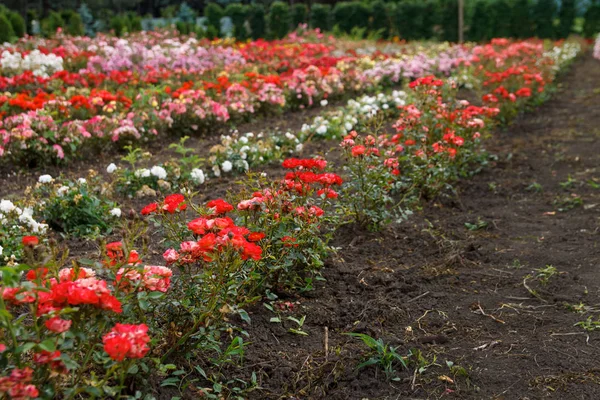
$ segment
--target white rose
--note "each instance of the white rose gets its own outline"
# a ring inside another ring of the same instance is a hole
[[[223,162],[221,166],[222,170],[226,173],[231,171],[233,166],[231,162],[227,160],[228,161]]]
[[[162,167],[159,166],[155,166],[151,168],[150,173],[160,179],[164,179],[163,180],[167,178],[167,174],[166,170]]]
[[[47,175],[41,175],[38,180],[39,183],[49,183],[53,181],[53,179],[51,175],[45,174]]]
[[[322,105],[324,107],[328,105],[328,101],[325,99],[324,99],[320,101],[321,107]]]
[[[145,178],[150,176],[150,170],[143,168],[135,171],[134,175],[139,178]]]
[[[4,212],[2,213],[7,213],[12,212],[16,208],[14,204],[9,200],[0,200],[0,211]]]
[[[80,178],[79,177],[78,182],[80,185],[83,184],[87,183],[86,179],[84,178]]]
[[[322,135],[326,133],[327,133],[327,126],[323,125],[321,125],[317,128],[316,133]]]
[[[216,177],[220,177],[221,173],[220,169],[218,165],[214,165],[212,168],[213,173]]]
[[[106,168],[107,173],[111,174],[115,172],[118,168],[114,163],[110,163],[112,164],[108,165],[107,170]]]
[[[115,217],[120,218],[122,214],[122,212],[120,208],[112,208],[114,209],[110,210],[110,214]]]
[[[204,183],[205,181],[205,176],[204,172],[200,169],[196,169],[198,168],[191,170],[191,178],[195,183],[200,185]]]

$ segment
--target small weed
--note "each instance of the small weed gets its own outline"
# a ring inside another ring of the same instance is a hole
[[[367,360],[358,365],[357,370],[372,365],[379,365],[383,370],[388,380],[398,380],[394,376],[396,372],[394,368],[394,364],[399,364],[404,368],[408,368],[405,359],[396,352],[397,347],[393,347],[384,343],[382,339],[375,339],[368,335],[357,333],[344,333],[346,335],[358,338],[371,350],[371,354]]]
[[[557,197],[554,202],[554,205],[558,207],[558,212],[564,212],[583,205],[583,200],[578,195],[573,193],[569,196],[565,197]]]
[[[581,321],[575,324],[574,326],[578,326],[586,330],[587,331],[592,331],[599,330],[600,328],[600,320],[593,320],[592,315],[585,320],[586,321]]]
[[[564,182],[560,182],[559,185],[560,185],[562,189],[568,189],[574,186],[577,182],[577,180],[571,177],[573,176],[569,175],[567,181]]]
[[[536,182],[532,182],[526,189],[528,191],[532,191],[537,193],[542,192],[543,188],[544,187],[540,184]]]
[[[554,267],[551,265],[546,265],[546,267],[533,270],[535,271],[535,273],[534,278],[538,280],[539,280],[542,285],[547,285],[547,284],[551,278],[558,274],[558,270]]]
[[[588,179],[587,183],[591,188],[596,189],[600,189],[600,183],[595,181],[598,179],[594,178],[593,178],[589,180]]]
[[[514,259],[511,264],[508,265],[508,269],[509,268],[519,269],[525,266],[519,259]]]
[[[496,182],[491,182],[488,184],[488,188],[491,192],[496,193],[498,188],[498,186]]]
[[[308,336],[308,333],[301,329],[303,327],[306,317],[307,316],[303,316],[299,319],[296,318],[288,315],[287,320],[293,321],[297,326],[297,328],[292,328],[288,329],[288,332],[304,336]]]
[[[477,221],[474,223],[468,223],[470,222],[465,223],[465,227],[471,231],[475,231],[487,228],[489,224],[485,221],[480,218],[482,217],[478,217]]]

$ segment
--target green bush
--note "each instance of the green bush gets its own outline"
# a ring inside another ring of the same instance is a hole
[[[295,29],[301,24],[304,24],[308,22],[308,10],[305,4],[301,3],[297,3],[292,6],[291,10],[292,28]]]
[[[439,0],[439,14],[440,18],[439,22],[441,27],[441,39],[445,41],[455,42],[458,41],[458,4],[457,0]]]
[[[12,27],[12,24],[4,13],[0,13],[0,44],[7,42],[11,42],[15,37],[15,33]]]
[[[489,35],[489,30],[490,22],[488,16],[488,8],[489,0],[478,0],[475,4],[472,17],[467,36],[470,41],[474,41],[479,42],[486,40]]]
[[[350,2],[340,2],[335,5],[333,11],[334,24],[338,26],[344,32],[349,33],[354,27],[363,28],[368,27],[368,17],[370,14],[370,9],[366,4],[356,1]]]
[[[66,32],[71,35],[76,36],[82,36],[84,33],[84,27],[83,22],[81,16],[77,13],[72,13],[68,21],[66,28]]]
[[[287,3],[280,1],[276,1],[270,6],[270,11],[268,15],[268,23],[270,34],[272,37],[280,39],[284,37],[289,33],[290,29],[291,21],[291,17],[289,7]]]
[[[127,30],[127,20],[129,19],[124,16],[120,15],[116,15],[110,19],[110,29],[114,31],[114,33],[117,37],[121,37]]]
[[[562,38],[566,38],[571,34],[574,22],[576,15],[576,0],[562,0],[559,15],[559,25],[557,29],[557,33],[558,37]]]
[[[211,31],[213,32],[217,31],[217,36],[221,35],[220,34],[221,26],[221,20],[224,16],[224,12],[221,6],[211,1],[204,9],[204,15],[207,20],[207,29],[212,27],[216,28]]]
[[[218,29],[214,26],[210,25],[208,25],[206,29],[206,37],[212,40],[219,37],[220,33]]]
[[[256,40],[257,39],[265,37],[266,30],[265,11],[263,5],[259,4],[251,4],[249,7],[249,24],[252,38]]]
[[[318,3],[314,3],[311,8],[310,13],[309,24],[311,28],[316,29],[318,28],[322,31],[328,31],[331,26],[330,15],[331,11],[331,7],[328,5]]]
[[[371,24],[370,29],[373,31],[380,31],[383,38],[389,37],[392,25],[392,16],[394,15],[395,9],[393,3],[387,3],[382,0],[375,0],[371,5]]]
[[[182,35],[186,35],[190,33],[190,24],[187,23],[182,21],[177,21],[175,24],[177,31]]]
[[[142,20],[141,16],[131,13],[133,14],[129,14],[129,18],[128,29],[129,32],[139,32],[143,30],[142,21]]]
[[[78,10],[78,12],[81,17],[83,25],[85,35],[90,37],[94,37],[96,32],[96,27],[95,23],[94,18],[88,6],[84,3],[82,3]]]
[[[597,34],[600,30],[600,0],[594,0],[588,7],[584,15],[585,21],[584,20],[583,32],[584,36],[590,38]]]
[[[42,33],[46,36],[53,36],[56,32],[59,27],[64,28],[66,24],[63,18],[60,13],[54,12],[50,12],[47,18],[42,21]]]
[[[491,34],[488,39],[495,37],[511,37],[512,33],[511,24],[509,16],[511,15],[512,9],[511,4],[508,3],[508,0],[494,0],[490,3],[489,8]]]
[[[240,3],[232,3],[227,6],[225,10],[225,15],[231,18],[232,23],[234,28],[234,36],[239,40],[246,40],[248,37],[248,33],[245,25],[248,18],[248,8]]]
[[[403,39],[412,40],[426,39],[431,37],[432,27],[434,23],[433,17],[430,15],[434,10],[432,2],[426,2],[414,0],[408,0],[397,4],[393,14],[394,28],[395,32]]]
[[[10,12],[6,15],[11,24],[15,35],[20,38],[24,36],[26,32],[26,28],[24,19],[23,19],[19,13],[15,12]]]
[[[555,34],[554,23],[554,18],[556,17],[557,7],[555,0],[537,0],[532,10],[532,19],[535,26],[535,35],[540,38],[553,38]]]
[[[533,34],[531,12],[531,5],[530,0],[515,0],[512,7],[511,18],[511,36],[518,38],[530,38]]]

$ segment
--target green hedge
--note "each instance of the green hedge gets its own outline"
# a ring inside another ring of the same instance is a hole
[[[268,17],[268,24],[271,37],[280,39],[286,36],[290,32],[291,20],[291,16],[289,7],[287,3],[280,1],[276,1],[270,6],[270,11]]]

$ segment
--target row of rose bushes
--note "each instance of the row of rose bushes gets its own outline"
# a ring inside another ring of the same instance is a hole
[[[3,282],[0,299],[0,319],[3,328],[0,340],[0,363],[4,372],[0,382],[0,393],[10,398],[142,397],[146,377],[150,374],[166,376],[171,369],[177,369],[178,375],[194,376],[210,388],[195,387],[199,396],[220,396],[233,388],[222,386],[223,377],[202,368],[195,360],[223,360],[213,345],[234,336],[240,325],[231,323],[237,318],[249,323],[250,317],[244,309],[264,296],[296,288],[310,288],[330,251],[327,232],[333,232],[342,224],[353,221],[374,230],[391,221],[402,218],[415,209],[420,198],[432,198],[462,176],[470,175],[486,162],[481,139],[489,134],[494,123],[510,118],[515,112],[544,99],[547,86],[578,52],[561,43],[564,52],[545,52],[541,45],[497,41],[481,48],[472,67],[481,79],[486,105],[477,106],[456,98],[457,81],[427,76],[411,82],[406,103],[397,106],[400,113],[392,133],[378,132],[365,136],[351,130],[340,138],[344,159],[341,170],[321,158],[287,158],[282,165],[287,171],[283,178],[270,178],[251,173],[228,198],[196,205],[189,190],[167,196],[130,215],[115,212],[122,241],[104,244],[99,258],[74,260],[68,266],[67,257],[41,235],[19,237],[25,263],[13,263],[1,269]],[[43,175],[33,191],[62,193],[71,199],[71,188],[95,186],[98,194],[104,189],[90,179],[72,184]],[[161,249],[165,266],[153,264],[152,252]],[[75,208],[86,195],[78,192],[67,207]],[[146,231],[163,239],[149,246]],[[243,344],[236,338],[229,349]],[[148,174],[164,176],[159,168]],[[3,201],[4,209],[16,207]],[[188,360],[201,369],[190,368]]]
[[[289,108],[308,107],[324,99],[337,97],[350,93],[369,91],[396,84],[403,80],[431,74],[448,74],[469,56],[468,46],[430,45],[424,47],[415,45],[367,44],[367,51],[359,51],[356,44],[309,32],[293,34],[282,41],[241,43],[210,42],[153,32],[139,34],[126,39],[102,36],[95,38],[22,39],[15,48],[4,49],[0,62],[3,70],[16,74],[0,81],[0,88],[9,89],[8,94],[0,95],[0,133],[3,139],[0,149],[0,158],[21,164],[57,161],[81,155],[81,145],[101,147],[113,142],[122,147],[125,143],[150,140],[165,131],[178,135],[193,134],[227,123],[235,124],[261,114],[279,112]]]

